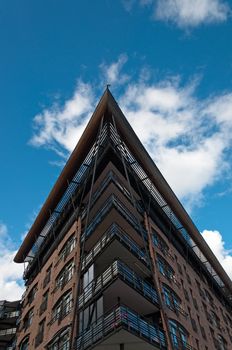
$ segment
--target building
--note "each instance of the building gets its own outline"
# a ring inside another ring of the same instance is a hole
[[[15,340],[17,326],[20,314],[20,301],[12,301],[1,300],[0,303],[0,350],[13,350],[15,347]]]
[[[210,350],[215,349],[228,350],[232,348],[232,324],[231,301],[232,283],[201,235],[137,137],[108,89],[106,89],[84,132],[15,257],[17,263],[29,262],[23,277],[27,288],[22,303],[22,315],[17,338],[17,349],[60,350],[74,349],[121,350],[182,349]]]

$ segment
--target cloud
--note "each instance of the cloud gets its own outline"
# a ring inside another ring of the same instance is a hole
[[[231,102],[232,104],[232,94],[219,95],[211,99],[201,100],[195,97],[197,86],[194,82],[182,87],[176,80],[168,80],[157,84],[129,84],[125,94],[120,99],[119,104],[141,140],[178,197],[183,200],[188,210],[201,201],[203,192],[206,187],[213,184],[224,173],[228,170],[230,166],[224,154],[231,144],[232,116]]]
[[[227,153],[231,145],[232,137],[232,92],[223,93],[209,98],[201,99],[196,96],[199,82],[195,79],[186,84],[182,85],[180,77],[154,82],[150,78],[133,82],[131,76],[118,93],[117,99],[119,104],[138,136],[177,195],[189,211],[196,205],[200,205],[204,199],[204,190],[229,173],[231,166]],[[97,102],[98,93],[93,84],[79,81],[72,97],[60,106],[54,105],[44,110],[34,118],[35,132],[31,141],[32,145],[50,147],[61,153],[70,153],[74,148]],[[104,68],[107,73],[113,65],[104,64]],[[117,76],[119,80],[126,74],[120,71]],[[117,62],[122,62],[120,56]]]
[[[112,84],[114,87],[118,85],[122,85],[123,84],[129,80],[129,75],[121,73],[123,67],[127,61],[128,59],[127,55],[123,54],[121,54],[118,58],[118,60],[114,62],[109,65],[105,63],[101,64],[100,67],[102,71],[103,75],[103,80],[105,81],[105,85],[108,84]]]
[[[228,17],[230,10],[227,4],[220,0],[157,0],[155,8],[155,18],[166,21],[170,21],[174,23],[180,27],[195,27],[201,24],[206,23],[212,23],[221,22],[225,21]]]
[[[50,108],[43,111],[34,118],[34,123],[35,131],[30,143],[33,145],[38,147],[44,145],[53,149],[61,156],[65,156],[66,155],[62,152],[66,150],[70,151],[76,143],[76,142],[80,137],[93,110],[93,106],[95,101],[92,88],[90,84],[86,84],[79,80],[74,93],[72,97],[65,102],[63,106],[61,106],[55,103]]]
[[[23,271],[23,265],[14,263],[13,259],[16,253],[15,248],[10,236],[9,236],[7,227],[4,223],[0,222],[0,300],[9,300],[11,301],[20,299],[24,291],[23,283],[22,279]]]
[[[231,279],[232,279],[232,256],[231,251],[225,249],[224,244],[225,246],[222,236],[219,231],[215,230],[214,231],[210,230],[204,230],[202,233],[203,238],[204,238],[211,249],[225,270]]]
[[[231,12],[229,5],[225,1],[221,0],[136,0],[122,0],[123,5],[126,11],[130,12],[136,4],[147,7],[152,6],[153,10],[153,18],[156,20],[171,22],[181,28],[191,28],[196,27],[203,24],[223,22],[227,20]]]

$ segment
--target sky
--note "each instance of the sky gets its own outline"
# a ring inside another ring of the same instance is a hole
[[[107,84],[135,131],[213,251],[232,279],[232,250],[231,227],[232,188],[231,181],[232,159],[231,153],[232,131],[232,2],[224,0],[78,0],[42,0],[38,1],[22,0],[0,0],[0,41],[1,45],[0,64],[0,158],[1,162],[0,187],[0,299],[14,300],[20,298],[24,290],[22,278],[24,264],[16,264],[12,261],[16,251],[29,229],[80,136]]]

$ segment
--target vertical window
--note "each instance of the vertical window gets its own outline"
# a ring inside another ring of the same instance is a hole
[[[24,339],[19,347],[20,350],[29,350],[29,338],[27,337],[28,338]]]
[[[183,326],[182,326],[177,322],[173,320],[169,320],[169,325],[171,333],[172,341],[175,349],[182,349],[183,347],[187,347],[188,335],[188,333]]]

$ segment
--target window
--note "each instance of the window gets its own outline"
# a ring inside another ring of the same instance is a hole
[[[63,259],[64,261],[66,258],[72,251],[75,247],[76,243],[76,239],[74,235],[72,235],[67,241],[61,250],[59,254],[59,261]]]
[[[101,297],[94,303],[96,304],[92,304],[88,307],[83,310],[85,311],[81,311],[79,315],[79,321],[80,319],[79,326],[79,331],[80,333],[86,330],[90,325],[98,320],[99,320],[99,322],[102,322],[101,317],[103,314],[103,297]]]
[[[52,265],[47,269],[46,274],[46,275],[43,282],[43,288],[45,288],[50,281],[51,277],[51,273]]]
[[[35,338],[35,347],[39,346],[43,341],[44,331],[45,322],[45,318],[39,323],[38,332]]]
[[[52,342],[48,347],[48,350],[69,350],[69,332],[67,329],[60,334],[56,336]]]
[[[28,303],[31,304],[34,299],[35,299],[38,288],[37,285],[37,283],[31,290],[28,295]]]
[[[216,314],[214,313],[216,312],[211,311],[210,314],[210,320],[213,325],[219,328],[220,328],[220,320]]]
[[[61,320],[71,311],[72,307],[72,292],[68,292],[60,298],[60,299],[53,309],[52,314],[52,318],[51,323],[55,322],[57,319]]]
[[[188,337],[188,333],[183,326],[182,326],[177,322],[173,320],[169,320],[169,325],[171,333],[171,336],[174,348],[179,350],[180,349],[187,348],[188,344],[187,345]]]
[[[227,344],[224,338],[220,335],[218,335],[218,348],[221,350],[227,350]]]
[[[159,255],[158,254],[158,259],[157,264],[158,262],[158,268],[160,273],[167,278],[171,280],[175,280],[174,273],[174,271],[168,263]]]
[[[48,290],[43,296],[42,302],[40,306],[39,314],[41,315],[47,308],[47,304],[49,292]]]
[[[168,246],[162,237],[153,229],[152,232],[152,236],[153,244],[157,247],[165,254],[167,254],[169,250],[169,247]]]
[[[179,312],[185,315],[185,316],[187,315],[183,309],[182,309],[180,305],[181,305],[181,299],[177,296],[175,292],[171,290],[168,286],[164,285],[163,287],[163,291],[164,299],[166,304],[169,308],[177,313]]]
[[[24,319],[24,328],[27,329],[31,325],[34,314],[34,312],[33,308],[31,309],[30,309],[28,313],[26,315]]]
[[[67,264],[62,270],[56,279],[56,289],[64,287],[70,280],[72,278],[74,271],[74,262],[73,260]]]
[[[29,350],[29,337],[28,337],[22,341],[20,346],[19,347],[20,350]]]

